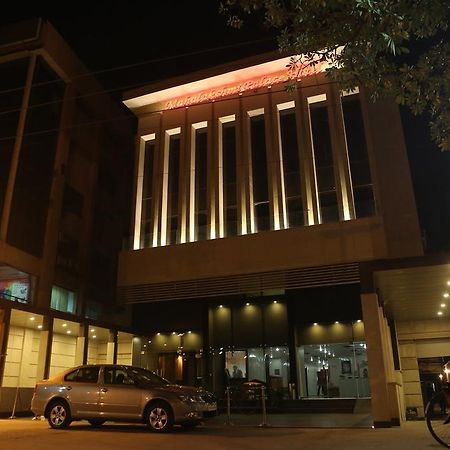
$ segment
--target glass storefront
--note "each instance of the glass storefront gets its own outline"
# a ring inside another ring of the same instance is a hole
[[[87,364],[112,364],[114,355],[114,340],[110,336],[110,332],[108,329],[92,326],[90,326],[88,336],[88,347]]]
[[[353,398],[370,397],[366,346],[365,342],[347,342],[340,343],[305,345],[298,348],[298,355],[300,378],[301,396],[307,398]]]

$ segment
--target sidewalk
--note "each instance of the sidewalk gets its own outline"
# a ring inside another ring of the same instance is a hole
[[[267,422],[268,426],[273,427],[326,428],[372,428],[373,422],[371,414],[332,414],[328,413],[312,414],[281,413],[279,414],[267,414]],[[232,414],[230,420],[233,426],[239,427],[242,426],[258,426],[262,423],[263,419],[261,414]],[[227,425],[227,414],[221,414],[221,415],[208,419],[207,424],[213,426]]]

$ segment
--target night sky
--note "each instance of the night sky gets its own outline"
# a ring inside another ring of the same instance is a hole
[[[251,20],[243,30],[236,30],[226,26],[226,17],[219,15],[219,2],[215,0],[166,0],[154,1],[138,2],[99,1],[88,3],[66,3],[59,9],[50,3],[46,8],[45,2],[40,2],[38,7],[25,7],[19,2],[1,15],[0,24],[11,23],[22,19],[41,17],[49,20],[73,49],[90,71],[97,72],[97,77],[119,102],[122,92],[137,86],[249,56],[275,50],[277,46],[274,34],[265,29],[256,19]],[[441,153],[430,139],[426,117],[414,118],[406,111],[402,111],[402,117],[422,229],[428,251],[450,251],[450,152]]]

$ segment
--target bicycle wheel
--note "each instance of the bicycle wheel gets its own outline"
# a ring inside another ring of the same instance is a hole
[[[426,410],[426,419],[428,428],[433,437],[441,444],[450,449],[450,409],[445,397],[445,394],[441,391],[432,398],[428,404]]]

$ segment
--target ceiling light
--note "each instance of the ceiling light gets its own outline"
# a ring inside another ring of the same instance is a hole
[[[444,312],[440,311],[436,314],[440,316],[444,314],[442,313]]]
[[[41,329],[43,328],[43,325],[37,325],[39,326],[36,328]]]
[[[164,343],[164,346],[167,346],[167,343]]]
[[[319,324],[316,322],[314,322],[313,325],[316,326]]]
[[[92,338],[94,339],[98,336],[95,335],[93,335]]]
[[[69,330],[67,330],[67,334],[71,334],[71,331]]]
[[[172,335],[175,335],[176,333],[177,332],[172,332]]]
[[[443,294],[444,299],[445,298],[449,298],[450,294],[446,292],[446,293]]]
[[[447,304],[443,303],[440,305],[442,308],[446,307],[446,305]]]
[[[30,321],[34,321],[35,319],[35,317],[30,317],[29,319]]]
[[[335,324],[339,324],[339,321],[335,321]]]
[[[250,306],[250,302],[249,304],[247,301],[246,306]]]
[[[219,305],[219,308],[223,308],[223,305]]]
[[[93,333],[95,332],[95,329],[92,329],[90,330],[92,334]]]
[[[67,325],[68,324],[64,323],[63,322],[62,327],[67,327]]]
[[[363,321],[360,319],[356,321],[358,322],[356,323],[361,323]]]
[[[160,336],[162,334],[159,332],[158,331],[157,336]]]
[[[448,282],[447,280],[447,285],[450,286],[450,279]]]
[[[188,334],[191,334],[192,332],[193,331],[188,331]]]
[[[274,300],[273,303],[276,304],[278,303],[277,300]]]

